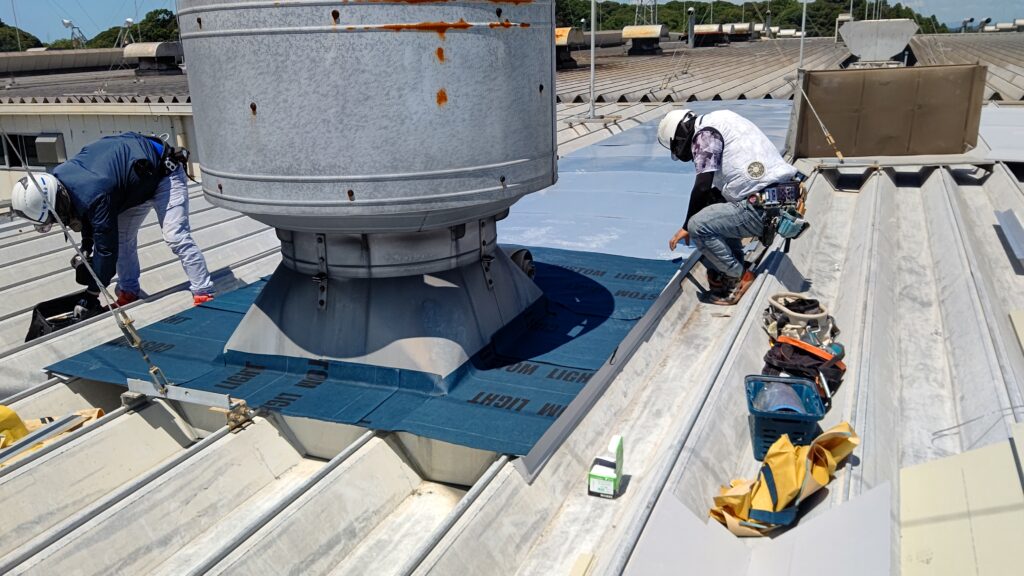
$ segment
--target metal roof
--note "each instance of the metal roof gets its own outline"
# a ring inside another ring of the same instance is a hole
[[[920,65],[979,63],[988,66],[987,88],[985,98],[992,100],[1024,100],[1024,33],[1006,33],[1004,34],[969,34],[917,35],[911,38],[910,45]]]
[[[625,47],[600,49],[597,62],[596,103],[651,103],[766,98],[792,98],[800,42],[788,39],[738,43],[720,47],[691,49],[680,43],[662,42],[666,53],[656,56],[625,56]],[[132,70],[116,69],[84,72],[38,74],[9,79],[0,93],[0,104],[190,104],[187,75],[136,77]],[[910,41],[914,52],[921,64],[982,63],[990,67],[986,99],[1007,100],[1024,100],[1024,34],[915,35]],[[560,104],[589,103],[589,51],[579,50],[572,55],[583,67],[557,72],[556,101]],[[809,69],[835,69],[851,55],[844,45],[829,38],[807,38],[805,48],[805,67]]]
[[[0,92],[0,105],[9,104],[174,104],[190,103],[187,75],[154,75],[142,77],[136,76],[133,69],[111,69],[87,72],[39,74],[8,79]]]
[[[663,43],[665,54],[657,56],[598,56],[596,68],[595,102],[682,102],[698,100],[722,100],[768,98],[788,98],[792,96],[800,49],[798,40],[767,40],[758,42],[736,43],[721,47],[690,49]],[[557,76],[557,100],[561,103],[589,102],[589,70],[582,64],[589,63],[588,52],[581,51],[573,54],[582,67],[559,72]],[[809,69],[837,68],[850,54],[845,47],[828,38],[806,39],[805,54],[805,67]]]

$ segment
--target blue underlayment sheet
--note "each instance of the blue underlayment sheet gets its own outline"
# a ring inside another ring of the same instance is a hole
[[[400,430],[461,445],[515,455],[525,455],[646,312],[678,268],[678,261],[654,260],[543,248],[531,248],[536,262],[536,282],[546,296],[495,336],[491,344],[444,381],[425,373],[340,362],[221,352],[229,337],[265,283],[261,281],[219,297],[215,300],[140,329],[146,351],[172,382],[181,386],[224,393],[285,414],[358,425],[381,430]],[[146,368],[139,356],[119,339],[50,366],[51,372],[124,385],[128,378],[148,379]]]
[[[498,223],[498,237],[505,242],[643,258],[669,259],[687,256],[692,249],[680,245],[674,253],[668,250],[668,241],[683,223],[695,177],[693,163],[673,161],[668,151],[657,142],[657,128],[661,118],[655,119],[560,157],[558,182],[547,189],[527,195],[512,206],[509,216]],[[685,105],[698,114],[724,109],[729,109],[753,121],[781,151],[789,124],[792,102],[785,100],[727,101],[695,102]]]

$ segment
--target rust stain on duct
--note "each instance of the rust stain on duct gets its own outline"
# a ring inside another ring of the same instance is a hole
[[[437,91],[436,100],[438,107],[446,105],[448,101],[448,97],[446,92],[443,88]]]
[[[467,29],[473,26],[461,18],[456,22],[447,22],[443,21],[431,22],[425,22],[409,24],[388,24],[379,26],[379,28],[399,32],[405,30],[431,32],[437,33],[441,39],[445,39],[445,33],[450,29]]]
[[[517,27],[526,29],[530,27],[530,23],[513,23],[506,19],[501,22],[492,22],[488,24],[489,28],[493,29],[501,27],[502,28],[508,28]]]
[[[436,56],[440,63],[441,62],[445,62],[445,53],[443,47],[438,47],[436,50]]]

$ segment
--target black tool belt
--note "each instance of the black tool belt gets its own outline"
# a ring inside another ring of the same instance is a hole
[[[770,185],[760,191],[753,194],[747,197],[747,201],[758,207],[767,208],[785,206],[796,206],[800,199],[800,182],[794,180]]]
[[[174,147],[163,141],[154,137],[146,137],[151,141],[160,145],[163,151],[159,161],[158,169],[161,177],[166,177],[176,171],[178,167],[182,167],[186,165],[189,157],[189,153],[187,149]]]

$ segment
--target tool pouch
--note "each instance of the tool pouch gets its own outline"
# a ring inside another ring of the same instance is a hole
[[[795,208],[786,208],[780,210],[778,215],[776,229],[778,234],[784,238],[789,240],[798,238],[809,228],[810,224],[797,212]]]
[[[776,227],[779,210],[778,208],[765,208],[763,214],[763,226],[762,233],[759,240],[762,245],[767,248],[771,246],[774,241],[776,234]]]

